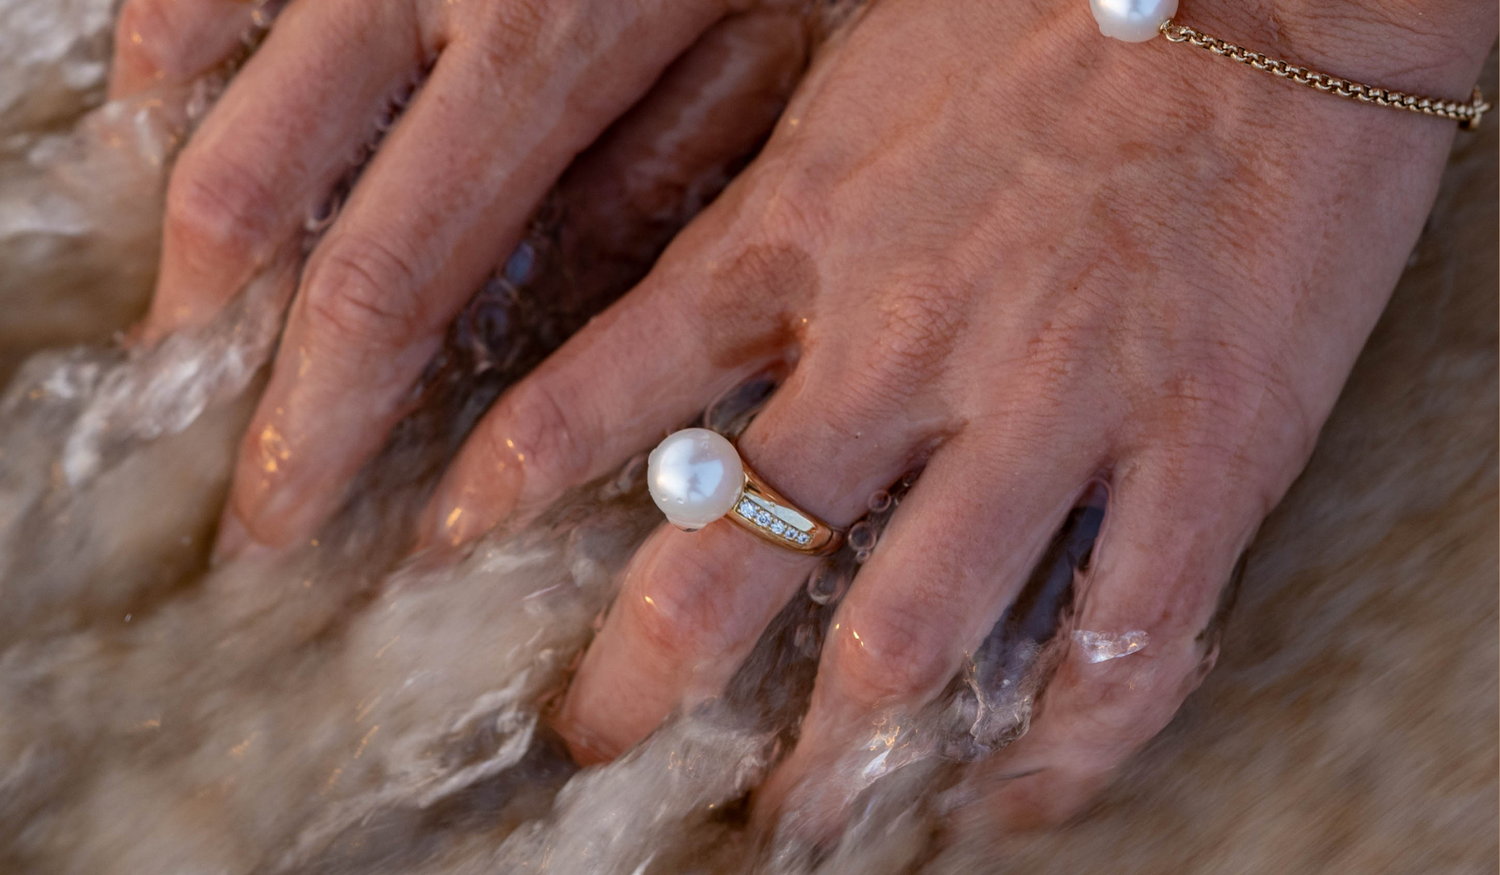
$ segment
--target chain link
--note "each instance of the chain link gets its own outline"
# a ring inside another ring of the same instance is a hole
[[[1467,130],[1476,126],[1491,107],[1484,99],[1482,90],[1476,85],[1468,103],[1420,96],[1364,84],[1292,64],[1245,48],[1169,20],[1162,24],[1160,30],[1167,40],[1174,43],[1188,43],[1218,55],[1326,93],[1352,100],[1444,118],[1458,122],[1460,128]]]

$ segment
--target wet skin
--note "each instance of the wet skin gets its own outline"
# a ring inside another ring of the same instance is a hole
[[[936,695],[1005,609],[1083,489],[1102,478],[1111,500],[1077,622],[1099,632],[1147,631],[1151,644],[1132,657],[1097,663],[1066,655],[1027,734],[991,763],[985,814],[1009,829],[1058,820],[1077,810],[1127,755],[1164,726],[1214,661],[1204,631],[1238,556],[1299,471],[1422,226],[1454,130],[1451,123],[1332,99],[1179,45],[1126,45],[1100,37],[1083,0],[1001,4],[970,0],[883,0],[825,45],[759,158],[676,239],[648,277],[495,404],[435,495],[427,538],[460,544],[649,448],[727,389],[771,368],[786,380],[740,441],[742,454],[779,490],[837,526],[857,520],[871,495],[919,464],[926,468],[839,609],[798,745],[760,791],[760,816],[798,805],[803,783],[868,730],[869,714]],[[206,319],[255,272],[294,254],[301,231],[393,95],[429,66],[432,73],[303,271],[270,385],[245,442],[224,529],[231,548],[287,546],[311,535],[409,402],[410,388],[464,299],[516,242],[527,216],[571,158],[649,89],[663,68],[731,10],[726,3],[398,2],[356,15],[354,0],[296,0],[189,146],[172,178],[160,282],[145,337]],[[559,724],[580,758],[608,759],[646,735],[677,705],[715,694],[813,566],[726,523],[690,535],[663,526],[634,557],[616,604],[571,687]],[[1493,6],[1474,2],[1421,12],[1397,4],[1186,2],[1186,22],[1297,61],[1389,87],[1455,97],[1467,94],[1496,30]],[[200,71],[244,8],[221,0],[131,0],[122,16],[117,92]],[[743,76],[769,76],[799,54],[767,51]]]

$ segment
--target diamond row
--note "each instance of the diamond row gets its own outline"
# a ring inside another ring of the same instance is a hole
[[[774,534],[799,545],[807,545],[810,541],[810,534],[799,530],[776,517],[767,510],[760,507],[750,500],[746,499],[741,501],[736,510],[739,515]]]

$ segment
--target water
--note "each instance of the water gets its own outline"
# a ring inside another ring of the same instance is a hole
[[[822,565],[769,629],[723,696],[682,714],[613,765],[579,771],[545,722],[610,601],[620,568],[657,519],[643,488],[644,460],[566,497],[525,529],[500,529],[469,550],[405,557],[403,545],[434,479],[488,403],[639,276],[671,233],[752,152],[760,133],[749,126],[708,165],[666,165],[601,210],[590,181],[650,144],[626,133],[584,157],[548,200],[524,243],[466,309],[422,380],[420,404],[361,478],[348,505],[317,539],[281,557],[210,568],[207,555],[235,448],[278,324],[262,277],[216,322],[147,351],[110,342],[140,313],[150,290],[162,176],[173,152],[222,84],[214,81],[121,104],[99,105],[109,4],[0,0],[0,48],[19,33],[47,36],[32,50],[0,54],[0,103],[0,306],[0,376],[10,376],[0,407],[0,872],[31,873],[642,873],[1001,871],[1028,859],[1025,844],[1000,858],[982,828],[936,837],[967,806],[966,771],[1023,733],[1050,666],[1069,641],[1102,658],[1122,658],[1150,643],[1126,630],[1071,630],[1066,609],[1105,513],[1105,492],[1092,491],[1073,514],[1022,598],[940,698],[920,712],[879,714],[816,793],[796,799],[769,840],[749,831],[746,795],[794,741],[830,616],[913,480],[874,497],[854,544]],[[1027,871],[1105,871],[1138,832],[1143,781],[1125,781],[1125,800],[1091,822],[1093,856],[1069,861],[1066,846],[1032,854]],[[735,434],[775,386],[768,377],[737,388],[704,412],[704,424]],[[1251,688],[1283,685],[1319,651],[1290,642],[1278,649],[1288,667],[1253,675]],[[851,813],[831,845],[811,833],[805,807],[834,802]],[[1443,738],[1485,722],[1451,702]],[[1182,856],[1173,848],[1136,852],[1137,872]],[[1249,600],[1261,634],[1295,628]],[[1203,823],[1241,823],[1256,810],[1243,802],[1219,819],[1203,804]],[[1261,789],[1279,818],[1290,776]],[[308,220],[311,239],[333,219],[337,200]],[[1226,655],[1229,695],[1248,664]],[[1355,622],[1343,608],[1320,641]],[[1456,836],[1484,817],[1449,817]],[[1455,367],[1454,386],[1474,382],[1473,368]],[[1386,751],[1386,771],[1401,772],[1400,751]],[[1267,560],[1296,566],[1294,547]],[[661,191],[677,191],[678,203],[663,211]],[[1222,787],[1217,766],[1202,787]],[[1259,712],[1240,706],[1236,726]]]
[[[316,541],[280,559],[208,568],[205,554],[257,373],[273,351],[278,320],[264,276],[212,324],[149,349],[107,343],[39,352],[16,369],[0,406],[0,697],[8,717],[0,731],[0,858],[21,872],[192,872],[745,871],[759,857],[745,821],[745,796],[793,741],[829,615],[904,491],[882,497],[851,548],[816,574],[834,587],[790,604],[724,697],[683,715],[615,764],[579,773],[544,720],[610,600],[616,573],[655,521],[637,464],[566,499],[525,531],[499,531],[466,553],[404,558],[396,548],[437,474],[486,404],[641,274],[674,228],[696,209],[760,138],[753,130],[711,166],[665,166],[654,184],[659,191],[692,177],[691,198],[665,220],[650,180],[627,194],[606,227],[566,222],[570,202],[590,195],[587,185],[561,184],[525,242],[467,308],[424,377],[421,404],[362,477],[347,508]],[[0,239],[12,278],[7,295],[35,305],[6,338],[11,351],[107,337],[140,311],[147,291],[163,173],[222,81],[99,107],[56,133],[18,133],[8,171]],[[934,713],[914,716],[875,764],[858,749],[846,769],[850,799],[916,764],[974,759],[956,743],[994,747],[1024,721],[1037,642],[981,659]],[[731,393],[705,413],[706,421],[733,434],[774,387],[762,379]],[[67,286],[66,264],[83,305],[104,310],[92,323],[30,291],[36,285]],[[763,856],[781,871],[812,871],[812,853],[789,839]],[[74,107],[93,106],[103,77],[72,74]],[[83,34],[97,17],[37,19],[39,28]],[[306,225],[311,240],[337,215],[337,196]],[[651,203],[651,218],[622,233],[632,202]],[[94,70],[100,47],[86,60],[54,52],[54,62]],[[901,812],[867,810],[859,820],[886,822]],[[833,870],[847,869],[848,850],[833,849]],[[1071,565],[1050,586],[1071,584]],[[11,16],[41,14],[12,3]]]

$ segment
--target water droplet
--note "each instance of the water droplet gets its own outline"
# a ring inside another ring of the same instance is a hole
[[[388,108],[381,113],[377,118],[374,125],[375,130],[379,135],[383,135],[389,131],[394,125],[400,114],[400,108],[393,103]]]
[[[338,216],[341,206],[341,199],[337,196],[332,196],[317,209],[309,214],[304,224],[305,230],[311,234],[321,234],[331,226]]]
[[[534,271],[536,256],[535,248],[528,241],[522,241],[507,260],[502,272],[505,280],[515,286],[522,286],[531,279]]]
[[[867,522],[861,521],[852,526],[847,536],[849,546],[856,551],[867,553],[873,550],[877,541],[876,529]]]
[[[643,480],[648,466],[648,456],[643,453],[635,456],[626,462],[612,479],[601,489],[601,499],[610,500],[629,493]]]
[[[842,597],[848,586],[848,577],[829,565],[820,565],[809,577],[806,588],[809,598],[821,606]]]
[[[892,500],[890,493],[885,490],[880,490],[871,495],[867,503],[868,509],[872,512],[878,513],[886,510],[891,506]]]

